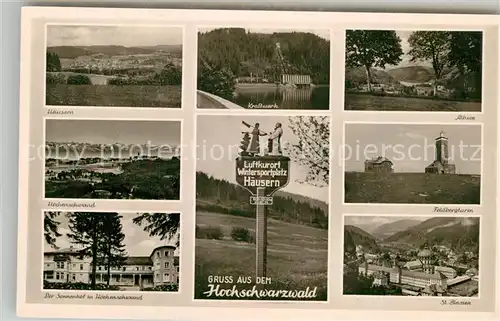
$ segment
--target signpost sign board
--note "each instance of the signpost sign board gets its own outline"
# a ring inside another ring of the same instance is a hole
[[[265,156],[257,157],[241,156],[236,159],[236,182],[241,186],[248,190],[252,195],[256,195],[259,187],[265,188],[265,196],[271,196],[278,190],[286,186],[289,182],[290,158],[283,156]]]
[[[261,278],[266,276],[267,264],[267,206],[273,205],[273,199],[272,195],[278,190],[286,186],[289,182],[290,158],[282,155],[267,155],[263,156],[241,156],[236,159],[236,180],[238,184],[246,189],[251,193],[250,204],[256,205],[256,277]]]

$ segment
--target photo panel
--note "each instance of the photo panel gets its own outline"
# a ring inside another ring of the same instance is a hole
[[[329,110],[330,62],[330,33],[328,29],[307,30],[301,29],[222,27],[198,28],[198,56],[197,109],[280,109]]]
[[[482,112],[482,87],[483,31],[426,30],[346,30],[345,53],[345,110],[366,111]]]
[[[67,291],[86,291],[179,292],[180,268],[179,262],[180,228],[180,213],[172,213],[60,212],[56,211],[44,211],[43,272],[43,290],[56,290],[53,295],[60,295]],[[51,298],[51,293],[47,292],[44,297]]]
[[[57,106],[87,107],[91,106],[108,107],[132,107],[181,108],[182,66],[182,49],[183,27],[174,26],[122,25],[61,25],[51,24],[46,26],[46,93],[45,104],[52,107]]]
[[[343,272],[343,295],[348,296],[385,296],[450,297],[457,301],[461,298],[478,298],[480,289],[479,265],[480,233],[480,218],[475,216],[461,217],[456,216],[366,215],[344,215]]]
[[[330,119],[326,116],[276,116],[204,115],[197,118],[196,211],[196,234],[194,298],[208,300],[327,301],[328,281],[328,242]],[[218,131],[213,129],[224,127],[225,131]]]
[[[45,119],[45,198],[58,199],[96,199],[149,200],[180,200],[181,166],[180,150],[181,142],[181,120],[156,121],[146,120],[107,120],[85,119]]]
[[[364,123],[346,122],[344,130],[345,134],[344,151],[344,202],[363,204],[436,204],[459,205],[481,205],[482,143],[482,124],[459,125],[453,124],[378,123]]]

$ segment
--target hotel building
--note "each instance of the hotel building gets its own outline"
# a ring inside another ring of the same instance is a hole
[[[179,257],[174,254],[176,249],[175,246],[166,245],[155,248],[149,256],[131,256],[127,257],[123,265],[119,267],[112,267],[110,273],[111,278],[109,284],[113,286],[117,286],[125,290],[140,290],[157,286],[179,284]],[[44,252],[44,281],[59,283],[90,283],[92,270],[91,258],[82,255],[78,249],[72,247],[64,249]],[[107,284],[108,272],[106,266],[97,266],[96,284]]]

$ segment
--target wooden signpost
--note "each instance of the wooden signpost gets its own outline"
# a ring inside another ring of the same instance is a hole
[[[267,206],[272,205],[273,201],[273,194],[278,190],[286,186],[289,182],[290,158],[282,155],[267,155],[265,156],[241,156],[236,159],[236,182],[251,193],[250,200],[250,204],[256,205],[256,277],[261,278],[266,277],[267,263]]]

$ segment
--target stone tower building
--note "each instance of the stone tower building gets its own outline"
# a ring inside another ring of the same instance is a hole
[[[440,136],[435,139],[436,158],[430,165],[425,168],[425,173],[449,174],[455,174],[456,170],[455,165],[449,163],[449,154],[448,139],[441,130]]]

